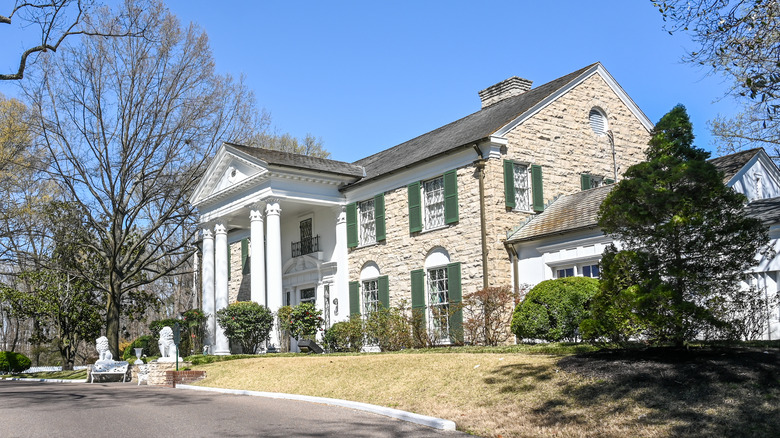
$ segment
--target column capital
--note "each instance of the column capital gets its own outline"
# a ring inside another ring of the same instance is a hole
[[[250,211],[249,216],[251,221],[263,221],[263,213],[266,206],[266,202],[260,201],[249,205]]]
[[[210,227],[204,226],[203,227],[201,230],[203,239],[213,239],[214,235]]]
[[[267,200],[266,209],[266,215],[280,215],[281,211],[281,209],[279,203],[279,199],[269,199]]]
[[[227,230],[226,225],[222,222],[216,222],[214,226],[214,230],[216,234],[227,234]]]
[[[346,223],[346,207],[347,206],[343,205],[339,207],[338,214],[336,222],[337,225],[344,223]]]

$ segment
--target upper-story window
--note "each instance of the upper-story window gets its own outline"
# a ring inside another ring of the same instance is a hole
[[[374,199],[369,200],[358,203],[358,207],[359,215],[358,219],[359,223],[359,245],[361,246],[376,243],[376,231],[375,210]]]
[[[600,176],[594,175],[587,173],[583,173],[581,176],[581,189],[586,190],[599,187],[606,185],[613,184],[614,180]]]
[[[506,207],[519,211],[533,211],[540,212],[544,210],[544,200],[542,182],[542,168],[538,165],[530,165],[526,163],[517,162],[510,160],[504,160],[504,183]]]
[[[523,210],[527,211],[531,209],[530,200],[530,182],[528,166],[520,163],[513,163],[515,200],[515,208],[519,210]]]
[[[424,218],[424,228],[426,230],[440,227],[445,224],[444,197],[444,189],[443,176],[423,182]]]
[[[385,218],[384,194],[380,194],[371,199],[362,201],[355,203],[351,203],[346,206],[347,240],[347,247],[352,248],[360,246],[370,245],[386,239]]]
[[[416,182],[408,185],[409,232],[418,232],[436,229],[459,221],[458,190],[457,173],[455,169],[441,176],[421,182]]]

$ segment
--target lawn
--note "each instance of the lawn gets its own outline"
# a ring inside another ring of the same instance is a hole
[[[206,386],[299,394],[346,399],[396,408],[455,421],[459,430],[482,436],[520,437],[525,436],[728,436],[775,437],[780,429],[780,350],[776,348],[702,348],[693,350],[645,349],[613,351],[582,348],[576,353],[570,348],[550,348],[537,350],[520,348],[435,350],[422,352],[345,355],[269,356],[198,365],[192,368],[207,370],[208,378],[198,383]]]

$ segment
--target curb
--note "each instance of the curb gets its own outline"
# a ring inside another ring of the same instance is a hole
[[[348,408],[381,415],[442,430],[456,430],[456,424],[452,421],[413,413],[396,409],[358,402],[336,399],[290,394],[228,389],[188,385],[177,384],[176,389],[184,389],[240,395],[292,400],[309,402]]]
[[[26,378],[2,378],[0,380],[21,381],[47,382],[52,383],[85,383],[88,381],[85,379],[48,379]]]

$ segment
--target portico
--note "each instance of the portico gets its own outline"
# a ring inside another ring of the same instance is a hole
[[[287,165],[288,153],[224,144],[220,149],[193,195],[193,204],[199,209],[202,234],[202,280],[203,308],[207,316],[206,343],[211,346],[211,353],[221,355],[230,354],[230,345],[215,317],[215,313],[235,301],[250,300],[266,306],[275,313],[283,305],[294,305],[303,301],[313,301],[318,309],[323,310],[325,319],[332,320],[337,309],[331,302],[348,301],[346,228],[343,197],[338,188],[362,176],[362,168],[349,164],[311,158],[310,168]],[[269,348],[278,348],[281,340],[276,324],[269,340]]]

